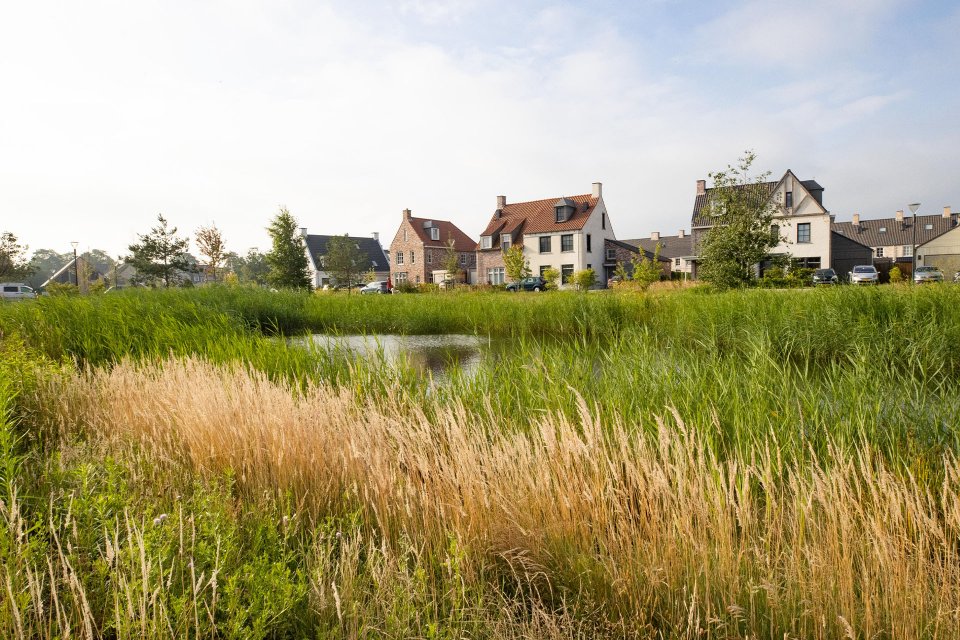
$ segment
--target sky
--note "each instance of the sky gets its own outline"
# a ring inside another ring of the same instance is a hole
[[[754,168],[780,177],[787,169],[825,186],[824,205],[841,220],[889,216],[918,200],[921,214],[960,208],[960,53],[960,5],[954,2],[910,2],[894,0],[729,1],[639,0],[635,2],[522,0],[270,1],[141,0],[65,2],[11,1],[0,4],[0,231],[13,231],[28,247],[70,251],[70,242],[120,255],[163,214],[185,237],[212,223],[221,229],[229,250],[269,249],[266,225],[285,206],[310,233],[364,235],[377,231],[388,246],[407,207],[420,217],[451,220],[473,238],[487,225],[499,194],[514,202],[587,193],[598,180],[618,239],[689,229],[696,181],[734,162],[749,148],[759,156]]]

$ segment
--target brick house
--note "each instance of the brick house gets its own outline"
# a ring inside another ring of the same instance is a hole
[[[611,266],[615,270],[618,263],[622,263],[628,275],[632,275],[634,260],[638,261],[645,257],[651,261],[655,258],[655,253],[635,244],[633,240],[627,241],[620,241],[612,239],[605,239],[605,268]],[[663,277],[670,279],[672,261],[661,253],[659,264]]]
[[[446,278],[451,276],[444,271],[444,264],[451,241],[458,255],[459,269],[454,279],[461,282],[471,282],[470,275],[476,268],[475,242],[454,224],[448,221],[413,217],[410,209],[404,209],[401,224],[390,246],[390,272],[394,285],[404,282],[415,284],[434,282],[434,276]]]
[[[592,184],[592,192],[588,194],[508,204],[505,196],[498,196],[496,209],[476,246],[478,281],[490,284],[501,284],[507,281],[503,254],[513,245],[520,244],[534,276],[541,274],[551,266],[561,272],[562,283],[566,283],[574,272],[589,268],[594,269],[600,282],[605,284],[608,278],[612,276],[615,263],[605,264],[605,241],[615,237],[602,196],[602,184],[598,182]]]

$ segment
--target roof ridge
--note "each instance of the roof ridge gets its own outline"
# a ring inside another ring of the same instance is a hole
[[[550,201],[554,201],[565,198],[579,198],[586,197],[591,199],[593,198],[592,194],[578,194],[574,195],[563,195],[551,197],[528,201],[506,203],[506,207],[525,205],[541,203]]]

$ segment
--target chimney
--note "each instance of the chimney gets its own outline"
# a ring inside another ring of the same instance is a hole
[[[375,241],[379,242],[379,233],[377,232],[372,232],[372,236]]]
[[[895,216],[897,222],[903,223],[904,219],[904,214],[903,210],[897,210]]]
[[[301,236],[304,238],[306,238],[308,234],[307,232],[307,228],[303,227],[304,228],[300,228]]]
[[[684,229],[680,229],[678,233],[678,237],[682,239],[685,238],[685,231]]]
[[[696,183],[697,191],[697,195],[704,195],[706,190],[706,180],[697,180]]]
[[[951,207],[949,206],[944,206],[943,209],[942,218],[947,219],[951,217]]]
[[[653,241],[659,241],[660,237],[660,233],[658,232],[651,232],[650,239]]]
[[[602,198],[602,182],[593,182],[592,185],[592,198]]]
[[[852,223],[855,228],[859,228],[860,226],[860,215],[856,213],[852,215]]]
[[[403,212],[403,219],[410,219],[411,217],[411,210],[409,209],[404,209]]]
[[[497,197],[497,202],[496,207],[499,211],[500,210],[504,209],[506,205],[506,198],[504,195],[500,195],[498,196]]]

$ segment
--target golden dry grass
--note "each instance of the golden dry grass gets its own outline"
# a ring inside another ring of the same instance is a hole
[[[685,425],[682,416],[666,413],[654,435],[616,421],[600,425],[583,402],[579,421],[544,415],[528,434],[505,433],[496,423],[454,407],[425,413],[393,402],[361,408],[352,392],[317,385],[299,393],[240,367],[217,367],[194,359],[149,366],[124,365],[65,378],[47,390],[48,410],[64,430],[83,424],[86,434],[120,449],[132,446],[161,460],[211,476],[232,472],[243,495],[292,492],[311,515],[360,509],[388,563],[407,540],[427,552],[445,549],[453,538],[466,551],[462,571],[466,582],[487,579],[493,574],[516,582],[517,603],[559,636],[570,632],[556,613],[574,606],[633,634],[670,637],[955,638],[960,634],[960,467],[955,458],[944,460],[945,480],[933,491],[889,468],[866,444],[801,463],[780,461],[774,433],[747,458],[717,459],[702,433],[713,425]],[[329,578],[316,585],[315,599],[330,602]]]

